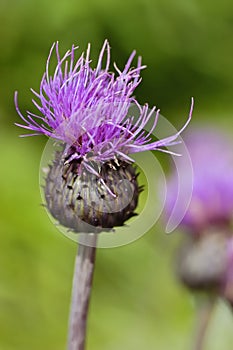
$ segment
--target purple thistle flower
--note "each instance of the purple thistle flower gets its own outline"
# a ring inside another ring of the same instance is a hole
[[[232,141],[226,134],[222,133],[218,130],[202,128],[194,130],[186,135],[185,139],[185,143],[189,151],[193,167],[193,190],[191,202],[181,223],[183,229],[191,234],[186,235],[178,255],[179,261],[177,271],[180,278],[184,284],[193,290],[202,290],[217,294],[226,299],[233,305],[233,242],[232,233],[233,205],[233,162]],[[168,200],[166,206],[167,214],[171,211],[176,200],[177,190],[177,177],[174,171],[171,176],[168,185]],[[186,175],[185,163],[181,160],[179,171]],[[184,183],[183,181],[182,186],[186,187],[188,183],[183,175]]]
[[[44,190],[47,208],[52,215],[60,224],[77,233],[86,233],[81,239],[75,266],[68,345],[68,349],[84,349],[88,307],[92,282],[97,241],[96,233],[104,231],[110,231],[116,226],[123,226],[125,222],[134,215],[138,202],[139,195],[142,190],[138,183],[136,169],[131,165],[134,161],[129,155],[133,153],[150,150],[157,150],[172,153],[162,148],[175,144],[177,138],[189,122],[192,114],[193,103],[192,103],[189,117],[183,128],[177,133],[162,140],[152,142],[152,134],[158,120],[159,110],[155,113],[155,106],[150,112],[147,104],[141,107],[133,96],[135,89],[141,81],[140,72],[144,68],[139,57],[136,68],[130,68],[136,51],[133,51],[121,72],[115,64],[115,73],[110,71],[110,46],[106,40],[101,50],[96,68],[92,68],[90,64],[90,44],[84,53],[76,60],[75,55],[77,47],[73,46],[61,59],[57,42],[52,47],[47,61],[46,70],[41,81],[39,93],[32,91],[37,100],[32,100],[39,112],[38,115],[28,112],[26,117],[19,111],[17,93],[15,95],[15,103],[16,109],[24,124],[15,124],[33,132],[29,135],[43,134],[62,143],[62,148],[56,152],[54,158],[49,165],[46,174]],[[49,68],[54,48],[56,53],[57,63],[53,75],[50,75]],[[137,105],[139,117],[129,116],[129,111],[132,104]],[[145,132],[146,125],[152,118],[152,126],[149,132]]]
[[[210,226],[221,226],[227,224],[233,219],[233,160],[232,143],[229,138],[218,130],[201,129],[197,129],[186,135],[185,139],[185,143],[189,151],[193,167],[193,190],[191,202],[183,219],[181,224],[193,232],[197,233],[201,232]],[[170,212],[176,200],[177,192],[177,179],[175,173],[171,175],[168,185],[168,193],[167,212]],[[180,172],[186,173],[185,164],[182,165],[182,158],[181,160]],[[181,184],[184,188],[190,182],[185,182]]]
[[[149,150],[157,150],[169,152],[161,148],[172,145],[179,135],[190,121],[192,109],[185,125],[177,134],[156,142],[151,142],[151,135],[157,123],[159,110],[155,113],[155,107],[149,112],[148,105],[140,106],[133,96],[134,91],[141,81],[140,71],[146,67],[141,64],[140,56],[136,68],[131,68],[131,64],[136,53],[132,52],[122,72],[114,65],[116,73],[109,72],[110,60],[110,45],[105,41],[99,56],[96,68],[90,68],[90,44],[85,55],[84,52],[76,62],[75,53],[78,47],[73,46],[61,59],[60,57],[57,43],[52,46],[47,62],[46,69],[41,82],[39,93],[31,90],[39,101],[39,103],[33,99],[34,104],[40,113],[39,115],[28,112],[25,118],[20,111],[18,105],[16,91],[15,98],[16,110],[26,125],[15,124],[23,128],[33,131],[33,133],[27,136],[42,134],[64,142],[67,146],[66,151],[72,146],[72,159],[81,160],[85,166],[92,161],[103,163],[117,157],[123,160],[133,162],[128,154]],[[49,69],[51,57],[55,47],[57,63],[53,76],[50,76]],[[132,104],[136,104],[140,117],[128,116],[129,109]],[[144,129],[150,118],[154,119],[153,127],[147,134]],[[105,52],[107,63],[103,64]]]
[[[57,42],[51,49],[47,60],[46,69],[41,82],[39,93],[32,91],[37,100],[32,100],[39,112],[38,116],[28,111],[26,117],[21,113],[18,106],[17,91],[15,95],[15,103],[17,112],[25,124],[15,124],[33,132],[29,136],[42,134],[62,142],[64,149],[57,153],[47,175],[45,189],[45,195],[48,209],[57,220],[64,225],[78,232],[93,232],[93,226],[98,228],[98,232],[105,228],[123,225],[125,220],[133,216],[141,189],[137,182],[137,174],[131,164],[135,161],[129,156],[133,153],[150,150],[159,150],[165,152],[174,153],[163,148],[175,144],[177,138],[191,120],[193,101],[188,119],[183,128],[176,134],[152,143],[152,134],[158,120],[159,112],[155,107],[150,111],[147,104],[141,107],[133,95],[135,89],[141,81],[140,72],[144,67],[139,56],[136,68],[130,68],[136,53],[133,51],[122,71],[114,64],[115,72],[110,71],[110,46],[106,40],[101,50],[97,64],[95,68],[91,68],[90,51],[90,44],[85,52],[76,60],[75,54],[78,47],[73,46],[61,59]],[[50,62],[55,49],[57,63],[53,75],[50,75]],[[137,106],[139,117],[129,116],[132,104]],[[152,118],[152,126],[148,133],[144,130],[147,124]],[[87,228],[86,223],[92,226]],[[131,192],[133,196],[129,200]]]

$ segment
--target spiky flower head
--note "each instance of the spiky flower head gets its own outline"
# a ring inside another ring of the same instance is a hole
[[[156,125],[159,113],[158,109],[155,114],[155,107],[150,111],[148,105],[140,106],[133,95],[135,89],[141,81],[140,71],[146,67],[141,64],[141,58],[138,59],[136,67],[130,67],[135,56],[135,50],[131,54],[122,72],[114,63],[115,72],[110,70],[110,46],[106,40],[101,50],[97,64],[95,68],[91,68],[90,51],[90,44],[85,52],[77,59],[75,58],[78,47],[72,46],[71,50],[67,51],[63,57],[60,56],[58,42],[52,46],[46,65],[46,70],[41,81],[39,93],[32,91],[36,98],[32,100],[39,113],[39,115],[27,111],[27,116],[23,116],[18,107],[17,92],[15,96],[15,104],[18,113],[25,124],[16,124],[19,126],[33,132],[28,135],[42,134],[60,141],[65,145],[63,151],[58,155],[52,167],[58,167],[55,172],[60,174],[66,185],[66,173],[72,173],[72,187],[69,183],[69,189],[79,186],[74,192],[79,194],[77,198],[81,197],[83,182],[88,183],[87,177],[77,185],[74,179],[84,171],[96,176],[99,182],[98,186],[91,189],[98,192],[98,202],[101,198],[99,187],[104,187],[106,192],[114,198],[119,198],[119,194],[114,188],[113,180],[108,181],[111,176],[108,172],[110,168],[116,174],[120,174],[119,181],[128,178],[135,184],[135,204],[119,220],[119,215],[114,215],[117,219],[103,222],[93,209],[90,214],[92,218],[91,223],[96,222],[96,226],[110,227],[123,223],[133,212],[137,204],[137,196],[140,191],[135,181],[135,171],[126,167],[134,161],[129,154],[149,150],[160,150],[166,152],[162,147],[172,145],[189,121],[191,117],[191,113],[185,126],[176,134],[159,141],[151,142],[151,135]],[[46,198],[51,211],[61,223],[78,231],[80,226],[69,224],[70,214],[63,220],[53,213],[63,211],[62,206],[54,199],[54,193],[51,188],[49,179],[53,178],[51,170],[47,177]],[[50,64],[54,50],[57,62],[53,75],[50,75]],[[132,104],[136,105],[138,109],[138,116],[129,115],[129,111]],[[148,132],[144,131],[146,124],[153,117],[153,125]],[[82,207],[82,218],[87,210],[84,203]],[[107,178],[101,177],[103,172],[108,174]],[[73,202],[71,206],[73,211],[77,209]],[[59,193],[63,192],[63,187],[57,188]],[[57,182],[54,187],[61,186]],[[58,211],[57,205],[61,207]],[[63,205],[67,207],[67,202]],[[126,172],[122,170],[127,168]]]

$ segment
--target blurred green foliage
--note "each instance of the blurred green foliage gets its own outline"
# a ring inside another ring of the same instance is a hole
[[[59,40],[61,49],[65,51],[74,43],[84,50],[88,42],[92,42],[92,57],[96,57],[104,39],[108,38],[112,47],[112,56],[121,68],[131,51],[135,48],[148,67],[143,73],[143,82],[137,90],[137,97],[141,103],[148,102],[152,107],[155,103],[177,128],[182,125],[188,110],[191,95],[195,98],[195,110],[193,123],[208,123],[224,126],[232,131],[233,51],[233,5],[230,1],[190,0],[127,0],[123,1],[103,0],[67,0],[0,0],[0,142],[1,156],[0,189],[1,196],[0,227],[1,248],[0,257],[0,350],[56,350],[65,349],[72,276],[76,244],[63,237],[49,220],[41,204],[38,176],[39,163],[45,141],[44,137],[38,138],[19,139],[18,135],[21,131],[12,124],[19,120],[14,108],[13,95],[15,90],[19,90],[19,100],[22,110],[32,109],[30,87],[38,89],[50,46],[54,41]],[[177,284],[173,274],[173,256],[180,237],[178,233],[166,237],[162,225],[157,225],[155,229],[133,244],[120,248],[98,251],[97,262],[88,329],[88,349],[97,350],[141,349],[186,350],[191,345],[194,310],[191,296]],[[231,349],[233,340],[228,310],[221,304],[216,313],[208,335],[206,350]],[[162,161],[169,161],[167,155]]]

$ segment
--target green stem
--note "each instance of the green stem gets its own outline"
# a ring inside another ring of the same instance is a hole
[[[204,344],[206,333],[212,314],[215,305],[216,299],[215,297],[206,297],[205,300],[199,300],[197,313],[197,320],[194,344],[193,350],[203,350],[204,348]]]

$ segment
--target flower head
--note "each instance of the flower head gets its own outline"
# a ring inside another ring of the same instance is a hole
[[[32,100],[39,113],[38,115],[30,112],[25,117],[19,110],[16,92],[15,97],[16,110],[25,124],[16,124],[21,127],[31,131],[31,135],[43,134],[54,139],[62,142],[64,148],[55,154],[55,158],[49,168],[46,176],[45,195],[47,206],[52,215],[62,224],[77,232],[94,232],[99,232],[104,228],[110,228],[121,225],[129,218],[134,215],[141,189],[137,182],[137,174],[131,164],[133,160],[129,154],[149,150],[157,150],[173,153],[162,148],[172,145],[179,135],[189,122],[192,114],[192,105],[188,120],[182,129],[177,133],[162,140],[151,142],[151,136],[157,122],[159,110],[155,111],[155,107],[150,111],[148,105],[141,107],[133,95],[135,89],[141,81],[140,72],[145,67],[141,63],[141,58],[138,59],[136,67],[131,67],[135,54],[135,50],[131,54],[122,72],[114,63],[115,72],[110,71],[110,46],[106,40],[101,50],[96,67],[91,68],[90,51],[90,44],[85,52],[77,59],[75,58],[78,47],[74,46],[60,58],[58,42],[52,46],[46,65],[46,70],[41,81],[39,93],[32,91],[36,98]],[[57,62],[54,73],[50,75],[50,65],[54,49]],[[130,108],[132,104],[136,106],[138,111],[138,116],[130,115]],[[152,126],[147,133],[144,129],[152,118]]]
[[[221,225],[227,223],[233,219],[233,160],[232,143],[226,135],[222,134],[218,131],[203,129],[199,130],[197,129],[186,135],[185,143],[189,151],[193,167],[193,190],[191,202],[181,223],[192,231],[198,233],[211,226]],[[170,178],[168,189],[168,195],[169,199],[167,205],[167,211],[170,211],[175,202],[177,193],[177,181],[175,173]],[[186,173],[185,164],[182,165],[182,158],[180,170]],[[185,180],[182,186],[186,186]]]
[[[194,130],[185,136],[185,143],[189,151],[193,167],[193,191],[191,201],[186,213],[181,223],[183,228],[191,233],[185,237],[178,255],[179,261],[177,272],[180,278],[184,284],[193,290],[211,291],[233,303],[233,247],[231,222],[233,217],[233,160],[232,143],[225,133],[221,133],[217,130],[203,129]],[[169,212],[175,203],[177,190],[177,181],[175,173],[173,173],[168,184],[168,194],[167,211]],[[185,164],[181,160],[179,171],[186,175]],[[181,186],[187,186],[185,180],[185,176],[183,176],[184,181]]]
[[[161,147],[172,145],[174,141],[183,129],[177,134],[156,142],[151,142],[151,134],[156,126],[159,110],[155,113],[155,107],[149,112],[148,105],[140,106],[133,96],[134,91],[141,81],[140,71],[146,67],[141,64],[141,58],[139,57],[136,68],[130,68],[135,54],[134,50],[121,72],[114,63],[115,72],[110,72],[110,45],[105,41],[99,56],[96,68],[91,68],[90,51],[90,44],[85,52],[75,61],[75,54],[78,47],[73,47],[61,58],[59,52],[58,42],[52,46],[47,62],[46,69],[41,82],[39,94],[32,90],[39,102],[33,101],[40,114],[36,115],[28,111],[25,118],[19,110],[16,92],[15,101],[17,112],[25,123],[16,125],[32,131],[32,135],[44,134],[55,139],[63,141],[67,146],[66,151],[70,158],[78,160],[86,166],[92,161],[103,163],[117,157],[126,161],[133,161],[128,155],[132,153],[155,149],[162,150]],[[49,72],[49,66],[54,48],[56,52],[57,64],[52,77]],[[132,103],[138,107],[139,117],[129,116],[129,110]],[[144,129],[150,118],[154,119],[153,127],[147,134]],[[106,52],[106,63],[103,64]],[[191,113],[185,127],[191,118]]]

